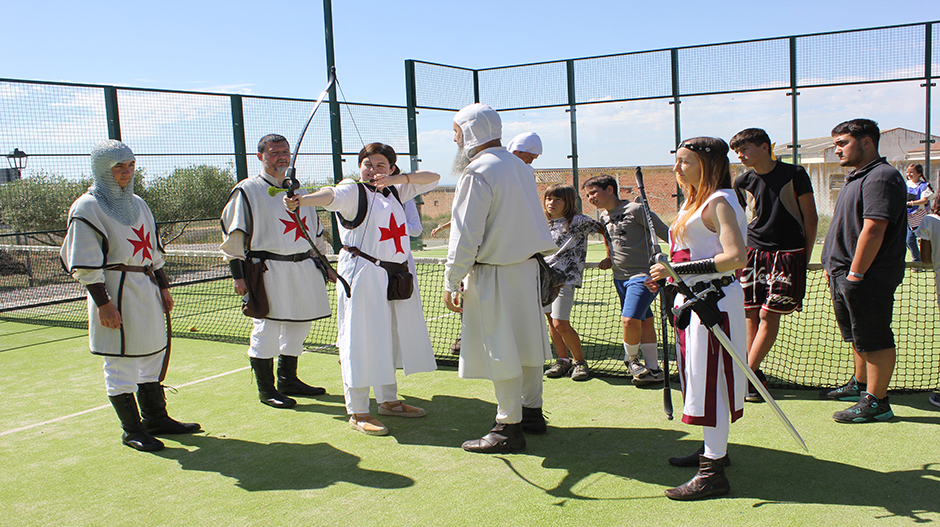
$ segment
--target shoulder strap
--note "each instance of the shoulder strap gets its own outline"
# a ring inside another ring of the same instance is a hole
[[[354,219],[350,221],[345,219],[338,211],[334,213],[342,226],[347,229],[353,230],[362,224],[365,218],[367,211],[367,198],[365,188],[361,182],[356,184],[359,191],[357,213]]]

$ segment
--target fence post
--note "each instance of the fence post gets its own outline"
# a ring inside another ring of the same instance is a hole
[[[410,171],[417,171],[419,166],[416,117],[417,113],[416,108],[416,96],[414,60],[405,60],[406,102],[407,121],[410,167]],[[424,248],[423,237],[423,232],[416,237],[411,237],[411,244],[412,250],[421,250]],[[414,198],[420,218],[422,212],[423,204],[423,198],[419,195]]]
[[[679,64],[678,48],[674,48],[670,49],[671,63],[672,99],[669,103],[674,106],[674,129],[675,139],[674,144],[679,145],[682,139],[681,130],[680,105]],[[683,200],[682,192],[677,182],[676,184],[676,210],[680,207]],[[674,149],[671,153],[675,153]]]
[[[924,162],[928,183],[930,180],[931,172],[931,150],[935,140],[932,139],[931,130],[931,95],[932,87],[936,84],[932,82],[932,35],[933,23],[925,23],[925,83],[921,86],[925,87],[925,110],[926,115],[925,126],[925,163]],[[936,183],[940,186],[940,178]]]
[[[473,83],[474,103],[480,103],[479,86],[479,81],[478,70],[473,70]]]
[[[797,90],[797,42],[796,37],[790,36],[789,41],[790,83],[790,91],[786,94],[791,97],[791,119],[792,129],[791,134],[792,140],[789,146],[792,150],[793,165],[800,165],[798,134],[798,111],[797,98],[800,94]]]
[[[343,180],[342,155],[341,111],[337,95],[336,83],[334,82],[329,91],[329,101],[333,175],[334,183],[339,183]],[[324,17],[326,48],[327,76],[335,66],[335,60],[333,42],[332,11],[330,0],[324,0]],[[339,238],[337,222],[333,220],[331,230],[334,253],[338,254],[342,245]]]
[[[571,159],[572,167],[572,183],[576,191],[576,201],[575,206],[578,211],[582,211],[582,201],[578,190],[579,186],[578,160],[577,137],[576,102],[574,64],[574,60],[570,59],[566,61],[567,78],[568,106],[567,112],[570,116],[571,146],[571,154],[567,157]]]
[[[105,86],[104,89],[105,104],[108,132],[109,139],[121,141],[121,137],[119,113],[118,107],[117,90],[114,86]]]
[[[236,178],[238,182],[247,178],[247,151],[245,135],[244,120],[242,101],[242,95],[230,95],[235,157]]]

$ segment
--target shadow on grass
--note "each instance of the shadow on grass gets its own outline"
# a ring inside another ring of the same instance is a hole
[[[167,449],[154,454],[167,459],[176,460],[183,470],[214,472],[236,480],[238,487],[251,491],[319,489],[341,482],[380,489],[397,489],[409,487],[415,483],[413,479],[394,473],[359,468],[360,458],[333,447],[325,443],[303,444],[293,443],[275,443],[265,444],[230,438],[199,435],[179,435],[172,438],[185,446],[196,447],[195,451],[190,452],[183,449]]]
[[[897,516],[925,522],[921,515],[940,513],[940,453],[934,461],[912,470],[881,472],[837,462],[819,459],[800,453],[767,449],[756,446],[732,444],[729,448],[734,463],[727,473],[732,486],[730,497],[755,499],[754,507],[768,507],[797,503],[883,508],[886,516]],[[549,420],[549,433],[543,436],[527,435],[527,449],[518,455],[498,456],[520,479],[558,499],[555,506],[564,506],[569,500],[632,499],[636,497],[593,497],[577,491],[591,488],[590,482],[599,474],[608,474],[616,477],[669,487],[681,485],[695,474],[695,468],[677,468],[669,465],[666,458],[695,451],[702,443],[683,439],[687,432],[654,428],[592,427],[563,428],[552,426]],[[479,437],[488,431],[495,415],[495,405],[482,400],[447,396],[435,396],[429,401],[413,399],[409,402],[428,409],[428,417],[418,420],[387,418],[383,421],[400,444],[459,448],[462,441]],[[558,484],[549,488],[532,482],[545,479],[533,474],[531,478],[514,466],[513,460],[522,455],[543,458],[541,468],[565,470],[566,474]],[[939,418],[905,419],[909,421],[940,423]]]
[[[731,444],[728,448],[734,463],[726,472],[733,488],[729,497],[755,499],[754,507],[794,504],[823,504],[883,508],[888,516],[899,516],[918,521],[929,521],[919,516],[925,513],[940,513],[940,453],[935,463],[927,463],[916,469],[885,473],[836,462],[818,459],[806,454],[761,448],[756,446]],[[538,437],[528,436],[527,455],[543,457],[542,468],[567,470],[566,476],[554,488],[542,488],[546,494],[561,499],[554,505],[563,507],[568,500],[622,499],[630,498],[596,498],[580,494],[574,489],[583,488],[593,475],[600,473],[670,487],[682,484],[695,474],[695,468],[679,468],[668,465],[667,457],[692,453],[701,443],[697,441],[676,441],[684,432],[659,429],[589,428],[549,428],[549,435]],[[573,453],[570,445],[591,445]],[[513,469],[520,478],[538,487],[522,474]],[[503,460],[512,469],[511,456]]]

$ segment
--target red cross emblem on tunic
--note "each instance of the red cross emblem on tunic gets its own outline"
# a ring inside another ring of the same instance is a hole
[[[150,232],[145,232],[143,224],[139,229],[131,228],[138,238],[137,240],[131,239],[127,239],[127,241],[131,242],[134,248],[133,255],[131,256],[136,256],[138,252],[142,252],[142,259],[146,260],[150,259],[152,262],[152,257],[150,251],[153,248],[150,240]]]
[[[300,229],[298,226],[297,222],[292,219],[288,220],[280,219],[280,221],[284,224],[285,228],[283,234],[288,234],[291,230],[295,231],[294,242],[304,237]],[[300,216],[300,221],[303,225],[305,231],[309,231],[307,224],[307,217]]]
[[[404,223],[397,225],[395,220],[393,212],[390,216],[389,224],[387,228],[383,227],[379,227],[381,236],[379,241],[384,241],[390,239],[394,240],[396,251],[396,253],[404,253],[401,238],[406,236],[406,232]]]

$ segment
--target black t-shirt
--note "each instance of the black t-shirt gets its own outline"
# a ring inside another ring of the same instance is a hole
[[[903,178],[897,170],[886,162],[885,158],[880,158],[859,169],[848,174],[844,186],[839,192],[831,223],[826,236],[821,261],[829,275],[843,275],[850,271],[864,219],[884,220],[888,222],[882,243],[876,256],[868,270],[864,270],[866,280],[870,278],[897,285],[902,281],[905,267],[907,218],[906,211],[907,188]]]
[[[798,200],[799,196],[813,192],[811,181],[803,167],[778,161],[773,169],[767,174],[759,175],[750,169],[735,180],[734,187],[737,192],[744,200],[753,217],[748,226],[747,246],[766,251],[794,251],[804,248],[806,244],[802,213]]]

